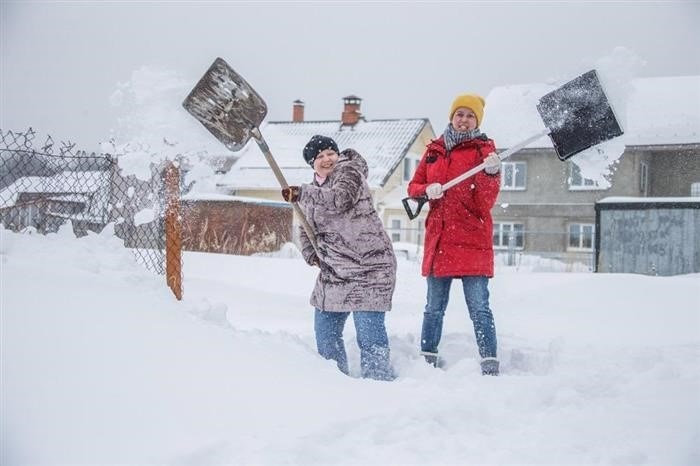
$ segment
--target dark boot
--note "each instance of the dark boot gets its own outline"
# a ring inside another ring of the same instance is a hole
[[[421,353],[420,353],[424,358],[426,362],[426,363],[434,367],[438,367],[438,354],[436,353],[429,352],[425,351],[421,351]]]
[[[499,361],[495,358],[484,358],[481,362],[482,375],[486,375],[497,376],[499,375]]]

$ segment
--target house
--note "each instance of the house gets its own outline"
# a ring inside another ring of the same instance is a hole
[[[0,191],[0,220],[5,228],[17,231],[28,227],[32,227],[43,233],[56,231],[67,220],[71,220],[77,233],[84,234],[88,230],[99,231],[107,221],[106,215],[109,192],[109,171],[62,171],[49,176],[24,176],[16,179]]]
[[[587,263],[593,269],[596,234],[596,202],[608,197],[700,197],[700,76],[635,78],[622,96],[613,95],[606,89],[625,132],[621,137],[603,144],[563,162],[558,159],[548,137],[544,137],[504,161],[502,169],[502,185],[498,201],[492,212],[494,219],[494,242],[498,252],[525,253]],[[544,126],[536,109],[537,100],[556,86],[538,84],[496,87],[488,95],[483,131],[495,140],[499,152],[539,132]],[[607,166],[610,162],[610,172],[601,176],[583,168]]]
[[[421,157],[426,145],[435,135],[427,118],[415,118],[372,120],[365,119],[361,112],[361,98],[351,95],[343,98],[343,111],[338,120],[318,121],[305,121],[304,116],[304,103],[298,100],[293,103],[292,121],[269,121],[261,131],[288,184],[297,185],[311,182],[313,173],[302,157],[303,147],[313,135],[320,134],[333,138],[341,149],[352,148],[359,152],[367,161],[369,169],[368,183],[381,219],[393,241],[420,244],[422,240],[423,222],[419,219],[410,222],[400,200],[406,197],[407,185]],[[281,200],[280,185],[255,141],[250,141],[242,151],[241,155],[228,173],[222,176],[218,184],[218,191],[223,194],[258,199]]]

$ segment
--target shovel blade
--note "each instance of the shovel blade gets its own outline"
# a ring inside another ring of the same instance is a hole
[[[221,58],[217,58],[183,102],[183,107],[200,122],[221,142],[231,151],[237,151],[243,148],[251,136],[251,130],[258,127],[267,114],[267,107],[265,102],[253,88]]]
[[[622,135],[623,131],[615,116],[613,109],[594,69],[568,82],[559,88],[543,96],[539,101],[537,108],[543,121],[549,130],[549,134],[558,157],[563,161],[595,145]]]

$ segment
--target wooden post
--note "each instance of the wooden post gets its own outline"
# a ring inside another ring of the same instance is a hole
[[[179,169],[172,161],[168,161],[163,173],[165,188],[166,201],[165,224],[166,260],[166,282],[178,300],[182,300],[182,249],[180,207],[180,173]]]

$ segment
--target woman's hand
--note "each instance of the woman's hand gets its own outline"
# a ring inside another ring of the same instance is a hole
[[[293,203],[298,201],[300,194],[300,190],[301,190],[299,186],[291,186],[282,189],[281,192],[283,199],[288,202]]]
[[[484,170],[487,174],[492,175],[497,174],[500,170],[501,164],[501,160],[497,153],[491,152],[484,160]]]
[[[433,183],[428,185],[425,192],[428,199],[438,199],[443,197],[443,186],[439,183]]]

